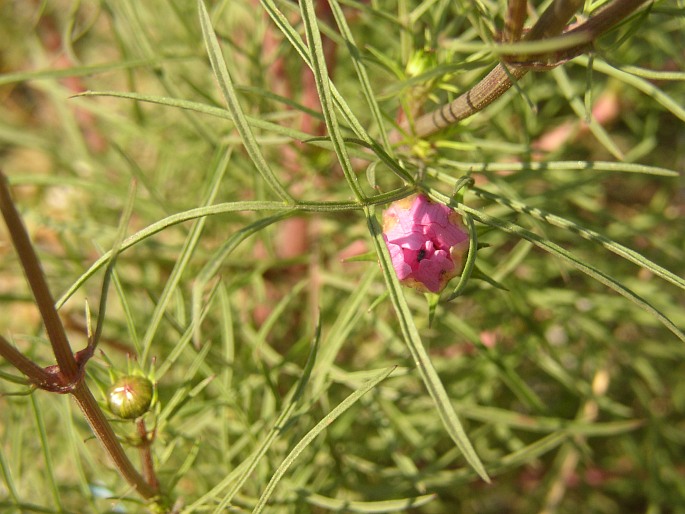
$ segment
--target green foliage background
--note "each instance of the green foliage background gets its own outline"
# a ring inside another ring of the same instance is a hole
[[[4,3],[0,7],[0,166],[9,177],[75,349],[85,346],[85,301],[97,316],[106,252],[112,249],[125,205],[135,202],[114,275],[99,356],[89,364],[89,384],[104,391],[112,373],[141,370],[157,381],[158,398],[145,423],[156,431],[153,450],[162,487],[181,512],[317,512],[685,512],[685,335],[683,188],[680,176],[685,160],[685,6],[682,1],[656,2],[598,41],[595,52],[548,72],[531,73],[487,110],[429,139],[391,147],[383,143],[399,117],[430,110],[470,87],[497,62],[492,45],[507,7],[504,1],[338,1],[350,34],[321,1],[318,11],[322,61],[304,45],[320,78],[326,64],[339,98],[318,83],[286,36],[318,41],[294,2],[236,0],[208,3],[203,34],[196,2],[178,0]],[[11,380],[17,373],[1,359],[0,436],[0,508],[5,512],[137,512],[144,507],[112,468],[69,398],[34,392]],[[474,271],[460,297],[438,304],[431,324],[426,298],[385,278],[374,252],[373,222],[384,203],[411,193],[402,172],[440,200],[448,201],[458,180],[469,172],[476,184],[450,204],[474,219],[479,247]],[[2,227],[0,231],[0,330],[26,354],[43,365],[54,364],[18,260]],[[424,347],[450,401],[443,405],[426,391],[432,375],[416,364],[418,350]],[[492,481],[482,481],[455,444],[461,426]],[[114,422],[123,439],[134,437],[131,423]],[[448,404],[462,422],[450,426]],[[589,14],[604,2],[585,2]],[[418,58],[421,70],[406,68]]]

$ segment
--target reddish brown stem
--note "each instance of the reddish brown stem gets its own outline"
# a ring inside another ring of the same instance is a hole
[[[601,9],[598,13],[594,15],[581,25],[570,30],[562,35],[560,39],[567,38],[575,38],[582,35],[585,42],[574,46],[563,51],[560,60],[568,60],[591,49],[593,41],[597,39],[601,35],[615,26],[631,14],[648,0],[618,0]]]
[[[527,0],[509,0],[508,5],[507,14],[504,27],[503,42],[510,43],[518,41],[521,37],[526,16]]]
[[[540,40],[558,35],[563,31],[569,21],[578,10],[584,5],[584,0],[555,0],[543,13],[523,39],[529,41]]]
[[[13,242],[23,266],[30,286],[38,306],[58,364],[44,369],[39,367],[16,350],[4,337],[0,336],[0,354],[25,375],[36,386],[47,391],[72,394],[82,411],[94,433],[112,460],[119,473],[131,484],[140,495],[147,499],[154,499],[158,494],[159,486],[156,480],[151,485],[139,474],[125,453],[114,432],[85,382],[84,373],[86,363],[93,351],[90,347],[74,355],[68,342],[64,328],[55,308],[53,299],[27,232],[11,197],[7,179],[0,169],[0,209],[7,225]]]
[[[4,337],[0,335],[0,355],[4,358],[18,370],[28,378],[30,382],[39,387],[50,382],[53,377],[43,369],[30,360],[22,354],[8,341]]]
[[[154,462],[150,448],[151,444],[151,439],[148,433],[144,419],[141,417],[136,422],[137,433],[140,438],[140,445],[139,450],[143,471],[143,477],[151,488],[157,492],[159,489],[159,483],[154,468]]]
[[[107,420],[94,397],[86,385],[82,380],[71,392],[87,420],[92,430],[113,462],[119,472],[136,490],[141,496],[147,499],[152,499],[158,495],[158,489],[151,486],[138,472],[128,458],[110,424]]]
[[[70,346],[64,329],[58,314],[54,306],[54,300],[50,292],[40,263],[32,245],[26,229],[11,197],[8,182],[4,174],[0,169],[0,210],[4,218],[14,245],[23,267],[40,312],[60,370],[66,380],[70,382],[76,379],[79,373],[79,369]]]

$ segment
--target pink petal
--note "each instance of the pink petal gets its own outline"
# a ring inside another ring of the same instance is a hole
[[[411,209],[404,208],[400,205],[396,205],[390,207],[386,212],[385,216],[391,217],[395,219],[396,223],[392,230],[396,230],[403,233],[411,233],[414,222],[411,213]]]
[[[423,260],[419,262],[418,269],[414,274],[415,279],[425,285],[431,292],[438,292],[442,287],[442,278],[445,273],[453,270],[454,265],[448,253],[442,250],[438,250],[431,258]]]
[[[391,233],[392,234],[388,234],[388,239],[390,242],[407,249],[416,250],[418,251],[424,244],[426,239],[424,235],[417,233],[403,234],[399,236]]]
[[[448,207],[440,204],[434,204],[434,208],[431,212],[431,219],[432,223],[444,228],[451,226],[449,218],[451,211]]]
[[[454,246],[468,239],[468,234],[463,230],[453,224],[449,224],[445,227],[433,225],[427,228],[426,236],[437,243],[437,246],[444,249]]]
[[[403,249],[404,262],[411,267],[412,273],[416,271],[419,262],[418,257],[419,250]]]
[[[424,195],[419,195],[415,201],[412,211],[413,218],[415,222],[421,225],[426,226],[436,223],[442,227],[449,225],[448,217],[451,212],[449,208],[444,205],[430,202]]]
[[[429,213],[431,205],[428,200],[424,195],[418,195],[414,201],[412,205],[411,212],[411,217],[414,222],[420,224],[426,224],[430,222],[430,213]]]
[[[408,277],[412,272],[412,268],[405,260],[403,249],[393,243],[389,243],[386,239],[386,244],[392,259],[393,267],[394,268],[399,280],[402,280]]]
[[[422,193],[396,202],[386,210],[383,216],[384,238],[392,258],[393,266],[399,279],[406,284],[421,290],[437,292],[443,289],[447,281],[456,274],[456,264],[460,266],[463,253],[460,249],[468,240],[468,231],[461,225],[458,215],[448,207],[431,201]]]

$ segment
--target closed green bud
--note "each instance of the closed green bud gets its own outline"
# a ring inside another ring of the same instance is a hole
[[[414,77],[420,75],[433,69],[437,66],[437,58],[435,52],[431,49],[421,49],[415,51],[410,58],[405,69],[406,74],[410,77]]]
[[[117,380],[110,388],[108,392],[108,402],[110,410],[117,416],[126,419],[134,419],[140,417],[148,411],[153,397],[153,385],[151,381],[144,377],[132,375],[128,375]]]

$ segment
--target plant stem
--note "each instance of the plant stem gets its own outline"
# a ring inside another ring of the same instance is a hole
[[[526,15],[527,4],[527,0],[509,0],[508,5],[507,13],[505,21],[503,39],[504,43],[512,43],[518,41],[520,38],[522,33]]]
[[[604,7],[580,26],[569,31],[570,34],[581,32],[586,32],[590,41],[618,24],[648,0],[616,0]]]
[[[558,56],[557,61],[567,61],[591,49],[594,41],[604,33],[617,25],[648,0],[617,0],[603,8],[584,23],[564,33],[559,39],[569,38],[576,38],[581,34],[585,42],[566,49]]]
[[[158,494],[158,488],[148,484],[135,468],[124,451],[117,437],[85,382],[81,381],[71,392],[87,420],[92,430],[113,462],[118,471],[139,494],[146,499],[154,499]]]
[[[476,85],[453,101],[430,113],[423,115],[415,121],[414,130],[417,137],[425,137],[468,117],[483,109],[510,89],[514,81],[520,79],[529,71],[525,68],[513,66],[509,69],[501,62]],[[582,3],[582,0],[555,0],[542,15],[524,39],[533,40],[556,35],[562,31],[568,20]]]
[[[434,111],[420,117],[415,123],[415,134],[419,137],[425,137],[462,120],[483,109],[510,89],[514,80],[518,80],[529,71],[521,67],[514,67],[508,68],[501,62],[490,73],[471,89],[453,101]],[[582,0],[555,0],[544,12],[524,39],[529,40],[535,40],[556,35],[562,31],[568,21],[583,2]]]
[[[30,382],[38,387],[42,385],[49,384],[54,378],[42,368],[37,365],[22,354],[6,339],[0,334],[0,355],[28,378]]]
[[[429,136],[478,112],[508,91],[513,84],[510,75],[516,80],[524,76],[528,70],[520,67],[506,68],[500,63],[474,87],[451,102],[437,109],[418,118],[414,123],[414,135],[420,138]]]
[[[522,40],[530,41],[539,40],[555,36],[562,32],[571,18],[584,4],[584,0],[555,0],[541,15],[531,29]]]
[[[425,137],[467,118],[483,109],[510,89],[514,81],[524,76],[531,68],[511,63],[509,67],[501,62],[474,87],[451,102],[417,119],[414,124],[414,133],[416,137]],[[562,32],[568,21],[582,4],[583,0],[555,0],[543,14],[523,39],[527,41],[538,40],[556,36]],[[582,25],[570,31],[569,34],[587,33],[590,42],[623,20],[647,0],[616,0]],[[564,56],[567,60],[588,50],[588,42],[566,51]],[[562,62],[558,62],[545,67],[549,70]],[[409,125],[405,123],[404,130],[408,130]],[[397,140],[399,135],[395,133],[393,139]]]
[[[40,312],[60,371],[67,382],[71,382],[77,379],[79,373],[79,369],[70,346],[63,326],[54,305],[54,300],[49,290],[43,271],[28,234],[14,203],[11,198],[8,182],[4,173],[0,169],[0,210],[4,218],[15,248],[19,257]]]
[[[159,491],[159,483],[154,470],[154,463],[150,449],[151,444],[151,440],[148,435],[144,419],[142,417],[136,420],[136,426],[140,440],[140,446],[139,448],[143,471],[143,476],[152,489]]]
[[[57,312],[39,261],[22,220],[11,197],[7,179],[0,169],[0,209],[7,225],[12,240],[20,259],[47,331],[57,363],[54,374],[40,367],[21,354],[4,337],[0,336],[0,354],[21,372],[26,375],[33,384],[48,391],[72,394],[87,420],[92,430],[112,460],[119,473],[146,499],[153,499],[158,495],[159,485],[156,479],[150,484],[139,474],[125,453],[114,432],[85,382],[84,371],[88,358],[92,353],[92,347],[81,353],[78,363],[71,349],[63,326]]]

